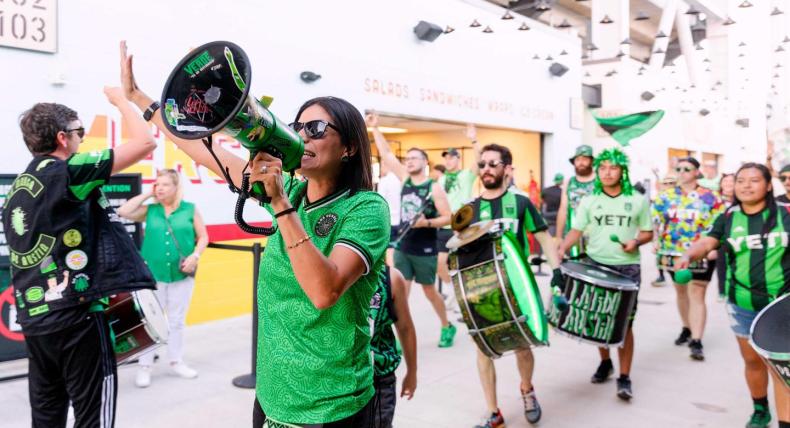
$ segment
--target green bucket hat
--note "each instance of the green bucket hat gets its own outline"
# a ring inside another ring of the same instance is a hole
[[[564,181],[564,175],[561,173],[556,173],[553,180],[555,183],[559,183],[563,181]]]
[[[569,160],[572,165],[576,157],[583,156],[594,158],[593,154],[593,150],[591,146],[587,145],[581,145],[576,148],[575,154],[570,158],[569,159]]]

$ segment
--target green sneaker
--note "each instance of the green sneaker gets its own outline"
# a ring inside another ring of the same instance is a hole
[[[454,337],[457,331],[456,327],[451,323],[447,327],[443,327],[441,330],[440,341],[437,347],[444,348],[451,347],[454,341]]]
[[[757,405],[756,404],[754,413],[751,416],[749,421],[746,425],[746,428],[768,428],[771,421],[771,415],[769,410]]]

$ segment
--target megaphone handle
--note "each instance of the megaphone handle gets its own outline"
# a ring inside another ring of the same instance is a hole
[[[273,235],[277,231],[277,227],[259,227],[248,224],[244,219],[243,212],[246,200],[249,198],[249,173],[244,173],[242,177],[241,190],[238,197],[235,209],[235,220],[240,229],[248,233],[269,236]]]

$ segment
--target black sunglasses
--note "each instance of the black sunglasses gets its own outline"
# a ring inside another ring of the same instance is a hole
[[[66,133],[73,132],[77,132],[78,137],[82,139],[83,138],[85,134],[85,130],[84,127],[78,127],[80,128],[66,129],[62,131]]]
[[[312,139],[322,139],[324,136],[327,128],[331,128],[340,134],[340,130],[335,125],[323,120],[315,120],[307,122],[294,122],[288,125],[297,133],[303,129],[304,129],[306,136]]]
[[[675,171],[679,173],[682,172],[690,172],[694,171],[694,169],[687,167],[677,167],[676,166]]]
[[[483,161],[477,162],[478,169],[484,169],[486,165],[491,168],[495,168],[500,165],[504,164],[504,161],[500,160],[492,160],[487,163]]]
[[[785,181],[786,181],[790,180],[790,175],[781,175],[780,178],[780,180],[784,182]]]

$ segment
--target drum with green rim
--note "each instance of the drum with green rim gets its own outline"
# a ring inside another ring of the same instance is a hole
[[[790,388],[790,293],[775,300],[761,310],[755,318],[751,326],[749,340],[750,344],[783,381],[786,387]]]
[[[531,347],[548,345],[548,327],[540,294],[535,279],[515,236],[510,232],[490,232],[473,241],[451,250],[449,257],[449,266],[456,297],[470,334],[482,352],[490,358],[498,358],[507,352]]]

